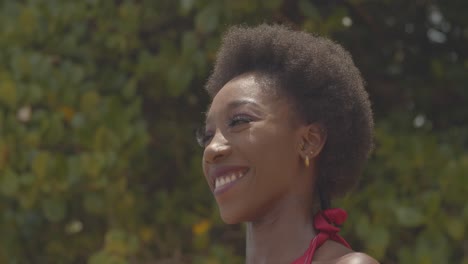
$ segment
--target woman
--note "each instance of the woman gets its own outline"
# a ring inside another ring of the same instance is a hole
[[[261,25],[254,28],[232,27],[224,37],[213,71],[205,87],[213,100],[207,112],[205,127],[198,136],[199,143],[204,147],[203,168],[205,176],[218,204],[222,219],[229,224],[247,222],[246,247],[246,263],[377,263],[374,259],[362,253],[353,252],[345,241],[336,233],[340,230],[335,226],[341,224],[347,216],[341,209],[329,209],[330,200],[349,190],[362,170],[372,146],[373,119],[369,101],[359,72],[348,53],[340,46],[327,39],[300,32],[296,32],[282,26]]]

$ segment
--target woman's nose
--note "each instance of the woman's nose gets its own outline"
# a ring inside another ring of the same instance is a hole
[[[231,147],[226,139],[220,131],[217,131],[215,135],[213,137],[210,142],[206,147],[204,153],[204,158],[205,162],[210,163],[214,163],[219,162],[228,156],[231,152]]]

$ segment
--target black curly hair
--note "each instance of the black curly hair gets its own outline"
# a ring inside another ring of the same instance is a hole
[[[345,194],[354,185],[362,171],[373,145],[373,117],[370,102],[359,71],[354,64],[349,53],[338,44],[326,38],[317,36],[304,32],[294,31],[284,26],[263,24],[255,27],[235,26],[230,28],[224,36],[212,73],[207,82],[205,87],[212,99],[222,87],[233,78],[247,72],[257,72],[271,80],[280,93],[288,96],[301,121],[308,123],[320,122],[327,132],[327,141],[318,160],[319,175],[317,181],[317,190],[320,197],[322,208],[327,207],[330,199]]]

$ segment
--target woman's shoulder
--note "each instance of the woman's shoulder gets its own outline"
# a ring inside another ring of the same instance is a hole
[[[334,263],[339,264],[379,264],[379,262],[373,258],[366,254],[358,252],[353,252],[345,255],[337,259]]]
[[[332,240],[328,240],[322,247],[321,246],[314,257],[313,264],[379,264],[379,262],[365,253],[356,252],[345,246]]]

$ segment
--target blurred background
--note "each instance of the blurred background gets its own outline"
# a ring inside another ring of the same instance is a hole
[[[222,32],[234,24],[279,23],[332,38],[349,50],[367,82],[376,118],[376,148],[358,186],[352,194],[333,204],[348,210],[350,216],[342,231],[355,250],[367,252],[383,263],[468,263],[468,105],[468,1],[350,0],[346,1],[274,0],[101,0],[62,1],[56,0],[0,0],[0,263],[167,263],[243,263],[244,237],[242,225],[227,226],[220,220],[216,206],[201,172],[201,150],[195,142],[193,132],[203,119],[202,113],[209,101],[202,87],[212,67]]]

